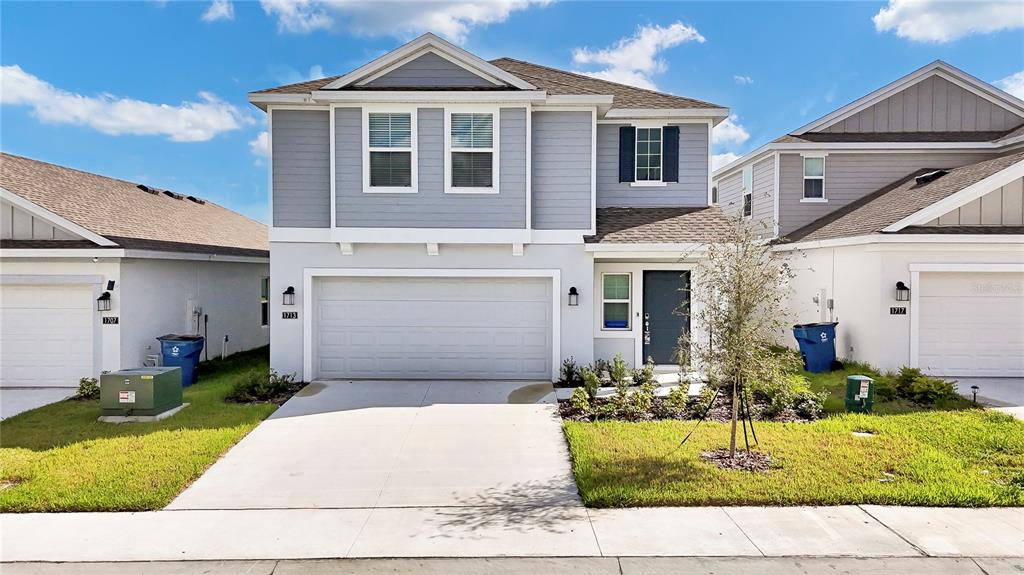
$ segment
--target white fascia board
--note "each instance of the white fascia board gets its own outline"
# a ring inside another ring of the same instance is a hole
[[[605,118],[614,119],[649,118],[710,118],[722,120],[728,117],[730,109],[724,108],[674,108],[654,109],[632,108],[615,108],[610,110],[605,114]]]
[[[908,226],[923,224],[935,219],[1019,178],[1024,177],[1024,159],[998,172],[920,210],[884,228],[882,232],[896,232]]]
[[[782,252],[873,244],[936,244],[940,243],[963,244],[1024,244],[1024,235],[1011,234],[1003,235],[981,234],[871,234],[866,235],[824,240],[803,241],[775,246],[774,250]]]
[[[219,262],[242,263],[268,264],[270,260],[269,256],[264,257],[229,255],[151,250],[140,250],[130,249],[125,251],[124,258],[152,259],[161,259],[195,261]]]
[[[494,244],[531,243],[531,231],[524,229],[465,229],[443,228],[335,228],[331,233],[331,242],[354,243],[403,244],[408,243],[447,243]]]
[[[598,253],[613,253],[640,252],[648,254],[658,254],[657,257],[663,257],[668,253],[676,255],[683,253],[703,253],[707,251],[709,245],[705,243],[631,243],[613,244],[587,243],[584,251]]]
[[[267,106],[275,104],[289,105],[314,104],[313,99],[309,93],[296,94],[288,93],[249,93],[248,98],[249,102],[265,110]]]
[[[268,231],[268,240],[271,242],[289,242],[305,243],[332,242],[331,228],[302,228],[280,227],[270,227]]]
[[[993,272],[1002,273],[1015,273],[1024,272],[1024,263],[939,263],[929,262],[927,263],[912,263],[908,265],[909,271],[916,272],[958,272],[981,273]]]
[[[48,259],[57,258],[118,258],[125,257],[125,250],[121,249],[20,249],[0,249],[0,259],[9,258],[44,258]]]
[[[613,95],[601,95],[582,94],[578,95],[548,95],[545,101],[537,105],[540,106],[570,106],[577,105],[592,106],[611,105],[613,102]]]
[[[472,72],[482,72],[514,87],[526,90],[535,89],[533,85],[517,77],[457,46],[431,33],[426,33],[402,46],[360,67],[325,86],[326,89],[338,89],[357,82],[414,54],[429,48],[433,48]]]
[[[937,60],[829,114],[801,127],[792,133],[798,135],[822,129],[841,121],[900,91],[934,75],[941,77],[1017,115],[1024,116],[1024,101],[995,88],[989,84],[941,61]]]
[[[462,102],[477,103],[514,103],[543,102],[546,97],[545,91],[531,90],[487,91],[432,91],[428,92],[406,91],[353,90],[337,91],[325,91],[319,90],[311,93],[314,100],[324,102],[362,102],[458,103]]]
[[[41,219],[48,221],[50,224],[102,246],[116,246],[116,243],[44,208],[0,186],[0,197],[17,207]]]
[[[583,240],[584,236],[595,234],[594,229],[584,230],[538,230],[530,230],[531,236],[531,243],[540,244],[583,244]]]

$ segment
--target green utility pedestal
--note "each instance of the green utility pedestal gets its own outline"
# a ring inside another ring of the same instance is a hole
[[[847,378],[845,401],[846,410],[850,412],[863,413],[870,413],[873,408],[875,388],[874,380],[866,376],[860,375],[852,375]]]
[[[102,375],[100,383],[102,416],[156,416],[182,405],[182,392],[181,367],[148,367],[122,370]]]

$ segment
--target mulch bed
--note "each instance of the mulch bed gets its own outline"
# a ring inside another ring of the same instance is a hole
[[[728,449],[720,449],[702,452],[701,459],[727,470],[758,472],[768,472],[772,467],[770,455],[757,451],[747,451],[739,447],[732,458]]]

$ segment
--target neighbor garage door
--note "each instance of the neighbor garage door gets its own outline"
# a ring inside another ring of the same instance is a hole
[[[919,365],[927,372],[935,375],[962,376],[1024,377],[1024,273],[920,273]]]
[[[94,302],[90,286],[1,285],[0,290],[0,387],[77,387],[79,379],[93,375]]]
[[[503,379],[551,379],[552,325],[551,280],[547,278],[323,278],[315,281],[314,368],[320,378]]]

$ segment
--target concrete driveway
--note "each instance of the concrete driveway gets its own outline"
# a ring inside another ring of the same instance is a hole
[[[77,388],[0,388],[0,420],[9,418],[20,413],[63,400],[77,393]]]
[[[168,509],[347,508],[402,507],[464,507],[533,505],[549,507],[580,504],[570,467],[569,456],[550,383],[429,381],[313,382],[260,425],[174,501]]]

